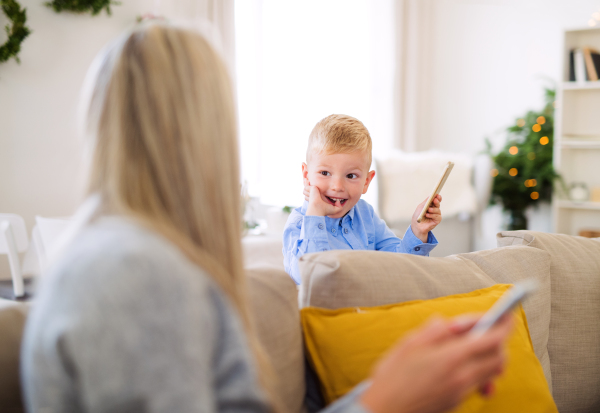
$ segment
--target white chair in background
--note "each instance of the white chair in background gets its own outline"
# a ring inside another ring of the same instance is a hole
[[[30,247],[24,258],[23,265],[23,270],[24,274],[27,274],[27,270],[34,275],[40,275],[43,268],[47,267],[46,257],[38,225],[34,225],[32,231]]]
[[[51,218],[36,216],[36,225],[33,230],[32,235],[32,241],[36,250],[41,273],[43,273],[47,268],[50,260],[57,245],[57,242],[71,221],[69,218]]]
[[[29,245],[25,223],[21,216],[14,214],[0,214],[0,254],[8,254],[8,257],[13,285],[14,296],[18,298],[25,296],[23,277],[19,255],[19,253],[26,251]]]

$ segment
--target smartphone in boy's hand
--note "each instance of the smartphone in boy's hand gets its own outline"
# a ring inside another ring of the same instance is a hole
[[[411,223],[411,228],[414,234],[423,242],[427,242],[429,232],[433,230],[442,221],[440,205],[442,198],[440,193],[449,175],[453,168],[454,164],[453,162],[448,162],[443,171],[441,176],[430,195],[425,201],[418,206],[413,215]]]
[[[411,222],[411,229],[414,235],[424,243],[428,242],[429,232],[431,231],[440,224],[442,220],[441,207],[442,196],[438,193],[432,200],[421,222],[417,222],[418,217],[424,209],[425,204],[427,203],[428,199],[424,200],[421,204],[418,205],[413,215]]]

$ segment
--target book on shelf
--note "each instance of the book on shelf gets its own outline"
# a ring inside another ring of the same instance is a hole
[[[579,236],[589,238],[596,238],[600,237],[600,229],[583,229],[579,231]]]
[[[584,59],[585,59],[586,70],[590,81],[598,81],[599,77],[597,76],[600,71],[600,53],[596,50],[588,47],[584,47],[583,50]]]
[[[598,81],[600,78],[600,52],[590,47],[580,48],[572,49],[569,54],[569,81],[583,82],[588,81]]]
[[[587,81],[587,71],[585,65],[585,60],[582,49],[572,49],[570,53],[570,59],[572,63],[571,67],[572,71],[570,74],[570,78],[577,82],[582,82]]]

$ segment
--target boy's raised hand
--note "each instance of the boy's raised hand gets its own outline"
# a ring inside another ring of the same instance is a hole
[[[309,203],[308,208],[306,214],[308,216],[322,216],[333,215],[340,211],[343,208],[333,205],[329,204],[322,199],[320,191],[318,187],[310,185],[307,179],[304,179],[304,183],[305,185],[303,193],[306,199]]]
[[[440,205],[443,197],[439,194],[433,199],[432,203],[420,224],[417,220],[427,200],[426,198],[421,204],[419,204],[414,213],[411,222],[411,227],[413,234],[423,242],[426,243],[428,239],[428,233],[434,229],[442,220]]]

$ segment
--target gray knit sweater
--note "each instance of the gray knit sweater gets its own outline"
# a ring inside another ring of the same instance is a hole
[[[214,412],[269,411],[264,396],[257,384],[257,375],[240,322],[224,294],[201,269],[186,259],[179,250],[162,237],[123,218],[106,217],[85,228],[43,279],[26,327],[22,350],[22,380],[28,412],[50,413],[91,412],[95,413]],[[355,392],[329,408],[329,411],[364,413]]]

